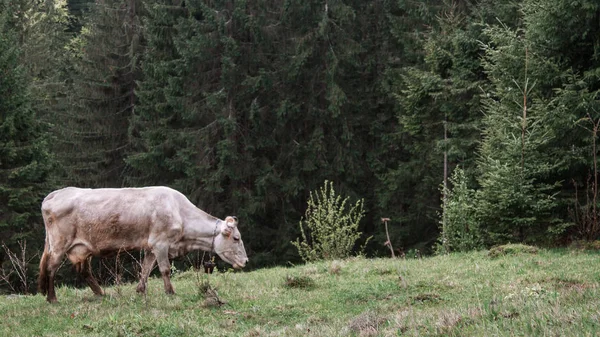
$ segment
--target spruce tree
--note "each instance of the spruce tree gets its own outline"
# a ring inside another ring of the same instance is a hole
[[[0,135],[0,238],[13,251],[17,252],[17,241],[21,240],[30,241],[29,247],[38,247],[43,244],[44,231],[39,212],[39,205],[46,191],[46,182],[50,169],[50,158],[44,133],[46,129],[32,108],[30,92],[30,83],[26,68],[19,61],[22,54],[18,38],[19,32],[13,14],[16,9],[11,1],[0,1],[0,75]],[[0,265],[4,262],[4,251],[0,251]]]
[[[71,108],[63,116],[57,124],[57,135],[60,146],[58,159],[64,169],[63,184],[70,184],[88,187],[118,187],[123,185],[126,168],[124,158],[130,145],[128,134],[132,115],[137,102],[135,91],[136,81],[140,79],[139,59],[143,49],[140,22],[141,3],[135,0],[108,0],[95,3],[85,21],[80,35],[71,44],[73,68],[72,87],[67,98]]]
[[[448,2],[426,1],[421,3],[399,2],[387,8],[391,32],[390,43],[394,48],[395,63],[389,61],[383,82],[388,94],[396,103],[391,111],[389,123],[394,126],[381,137],[393,152],[392,157],[382,152],[377,161],[384,164],[375,167],[380,187],[377,194],[380,204],[389,210],[388,216],[403,224],[403,228],[392,236],[405,236],[395,245],[418,244],[427,247],[438,231],[437,218],[439,199],[439,185],[444,180],[444,166],[448,171],[460,162],[468,172],[474,167],[472,156],[478,136],[477,127],[479,113],[478,88],[484,83],[480,73],[478,33],[469,19],[475,9],[468,5],[458,6]]]
[[[133,185],[170,185],[187,194],[188,190],[178,186],[176,181],[185,177],[185,170],[189,169],[175,163],[173,158],[179,150],[186,151],[177,134],[177,128],[192,130],[193,126],[184,122],[180,116],[185,111],[182,102],[185,96],[184,82],[181,77],[182,60],[175,44],[175,39],[178,33],[178,19],[184,19],[188,14],[186,8],[182,6],[180,1],[150,1],[143,2],[147,12],[143,20],[147,48],[140,62],[140,68],[143,79],[139,81],[135,93],[140,100],[132,116],[132,122],[129,133],[132,144],[126,160],[131,169],[126,176],[127,183]]]
[[[66,99],[68,87],[67,82],[70,68],[66,51],[70,36],[67,32],[70,17],[67,12],[66,1],[36,1],[20,0],[11,2],[16,14],[12,19],[22,52],[19,60],[21,65],[25,68],[30,86],[31,107],[36,113],[37,117],[47,124],[48,128],[47,133],[50,149],[53,153],[60,148],[55,132],[60,123],[56,123],[65,113],[68,107],[68,103]],[[60,186],[61,182],[56,182],[57,171],[56,169],[50,179]]]
[[[145,79],[138,90],[141,100],[132,134],[139,147],[128,158],[130,165],[138,170],[141,180],[172,185],[188,195],[199,206],[215,214],[234,212],[248,220],[248,227],[260,226],[261,236],[252,241],[257,249],[268,249],[273,241],[283,242],[285,246],[275,248],[281,258],[295,251],[289,243],[294,239],[294,222],[285,220],[302,215],[308,192],[329,178],[340,181],[345,189],[356,187],[367,190],[361,180],[366,168],[361,159],[369,150],[361,144],[362,136],[369,133],[363,106],[350,101],[361,81],[357,54],[361,51],[352,28],[363,2],[340,2],[327,5],[321,1],[280,3],[271,1],[211,1],[186,1],[185,12],[162,11],[148,16],[149,51],[144,61]],[[284,233],[288,237],[275,240]]]
[[[478,179],[480,187],[477,193],[478,208],[481,225],[487,236],[487,244],[493,244],[511,242],[542,242],[547,229],[552,223],[552,212],[556,204],[555,198],[556,186],[553,182],[545,179],[555,170],[558,158],[552,156],[552,151],[548,151],[553,136],[551,118],[547,108],[548,102],[541,93],[542,87],[537,85],[536,79],[547,73],[545,62],[534,53],[529,42],[521,37],[523,32],[506,27],[490,27],[486,31],[490,41],[486,48],[485,67],[493,85],[484,102],[485,112],[483,131],[484,138],[481,144],[479,166],[481,174]]]
[[[600,91],[599,62],[600,30],[600,3],[590,0],[576,2],[560,1],[523,1],[523,10],[526,26],[526,38],[532,46],[531,54],[543,60],[544,68],[536,73],[538,89],[549,103],[545,108],[551,139],[547,152],[556,161],[556,169],[544,180],[560,182],[562,192],[556,196],[560,207],[554,216],[562,221],[549,228],[550,232],[569,237],[597,239],[600,234],[600,226],[597,205],[598,188],[597,153],[594,143],[598,135],[593,130],[593,126],[600,117],[600,107],[597,98]]]

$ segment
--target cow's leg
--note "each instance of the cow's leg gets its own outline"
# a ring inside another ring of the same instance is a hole
[[[63,254],[50,253],[48,260],[47,270],[48,274],[47,279],[48,284],[47,299],[48,302],[53,303],[57,302],[54,283],[55,275],[62,261]]]
[[[95,278],[94,277],[91,271],[91,258],[87,258],[82,262],[80,273],[94,293],[95,295],[99,296],[103,296],[104,294],[103,290],[102,289]]]
[[[91,253],[89,249],[83,245],[77,245],[71,248],[67,254],[68,259],[70,260],[79,274],[85,281],[92,290],[96,296],[101,296],[105,294],[97,281],[93,276],[91,269]]]
[[[164,285],[165,293],[170,294],[174,294],[174,290],[171,283],[170,278],[170,264],[168,256],[168,246],[164,247],[155,247],[153,252],[156,258],[158,264],[159,270],[163,279]]]
[[[154,254],[149,251],[145,251],[145,253],[141,268],[141,272],[140,279],[139,283],[136,289],[136,292],[146,294],[146,287],[149,276],[154,267],[156,262],[156,258]]]

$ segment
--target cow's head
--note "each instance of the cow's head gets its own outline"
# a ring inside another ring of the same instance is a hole
[[[242,239],[239,231],[237,227],[238,221],[236,217],[228,216],[220,224],[220,234],[217,234],[214,240],[214,248],[216,253],[225,261],[230,264],[235,268],[243,268],[248,260]]]

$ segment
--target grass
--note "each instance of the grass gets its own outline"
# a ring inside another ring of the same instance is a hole
[[[164,295],[160,278],[150,279],[147,297],[136,295],[134,284],[121,285],[117,288],[106,288],[106,297],[96,298],[90,289],[58,288],[58,304],[48,305],[42,296],[0,296],[0,336],[316,336],[594,336],[600,334],[600,255],[593,251],[539,249],[536,254],[514,253],[491,258],[487,251],[414,259],[372,259],[356,258],[340,261],[316,263],[289,268],[282,267],[245,272],[227,272],[201,276],[192,271],[179,273],[172,278],[177,295]]]

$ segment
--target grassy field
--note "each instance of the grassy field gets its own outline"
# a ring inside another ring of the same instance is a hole
[[[157,278],[150,280],[148,297],[136,295],[134,283],[105,289],[107,296],[95,298],[90,289],[58,288],[58,304],[48,305],[42,296],[5,296],[0,298],[0,336],[595,336],[600,335],[600,255],[595,252],[567,250],[541,250],[536,253],[518,253],[490,257],[486,251],[418,259],[373,259],[355,258],[347,260],[324,262],[287,268],[282,267],[245,272],[226,272],[207,275],[190,271],[177,273],[172,279],[177,295],[169,296],[163,293],[161,280]]]

